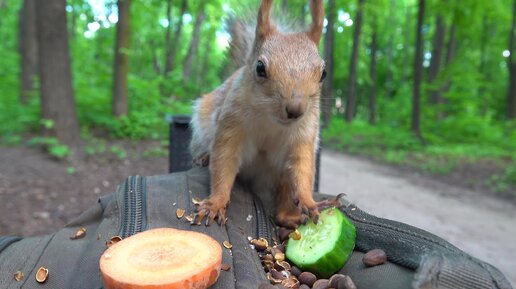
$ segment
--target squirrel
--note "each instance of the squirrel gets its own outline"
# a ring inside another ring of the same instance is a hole
[[[237,175],[260,179],[260,185],[274,191],[277,205],[276,222],[283,226],[293,228],[306,221],[310,216],[316,223],[319,215],[318,206],[312,195],[315,170],[315,155],[317,150],[320,121],[320,98],[321,84],[326,75],[324,62],[317,49],[322,35],[324,12],[323,0],[309,0],[312,22],[306,32],[284,33],[271,21],[272,0],[262,0],[258,13],[255,30],[237,22],[232,28],[232,57],[242,65],[218,88],[196,100],[191,123],[192,137],[190,148],[193,157],[209,167],[211,178],[211,195],[196,205],[195,223],[200,224],[206,217],[206,225],[210,225],[216,219],[219,225],[226,224],[225,212],[230,200],[230,194]]]

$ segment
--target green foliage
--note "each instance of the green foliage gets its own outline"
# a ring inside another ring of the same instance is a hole
[[[404,126],[371,125],[361,120],[357,120],[350,124],[343,120],[334,118],[323,132],[323,141],[328,145],[337,149],[343,149],[353,153],[370,155],[380,160],[399,165],[407,165],[437,174],[447,174],[453,171],[460,162],[472,162],[484,159],[500,160],[501,163],[516,161],[516,142],[508,141],[507,132],[499,125],[482,123],[475,129],[470,127],[470,122],[465,122],[462,128],[458,123],[451,127],[446,121],[442,121],[442,126],[435,125],[435,130],[444,132],[427,138],[427,143],[423,144]],[[501,179],[505,184],[515,181],[516,169],[512,166],[508,166],[503,176],[495,176],[497,184]],[[454,132],[465,136],[458,139]],[[510,137],[514,140],[514,131]],[[450,133],[444,133],[449,129]]]
[[[62,159],[70,155],[70,149],[67,145],[61,144],[57,138],[53,137],[34,137],[29,140],[28,144],[32,146],[41,146],[45,148],[49,153],[51,155],[59,159]]]
[[[125,159],[127,156],[127,152],[121,147],[116,145],[112,145],[110,149],[111,153],[115,154],[119,159]]]

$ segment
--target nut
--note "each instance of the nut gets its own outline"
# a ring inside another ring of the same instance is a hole
[[[77,232],[72,236],[69,238],[72,240],[80,239],[84,237],[86,234],[86,228],[82,227],[80,228],[79,228]]]
[[[35,277],[37,282],[39,283],[43,283],[48,279],[49,271],[48,269],[44,267],[40,267],[37,272]]]
[[[301,284],[299,288],[300,289],[310,289],[310,287],[309,286],[305,284]]]
[[[229,240],[228,242],[227,240],[223,242],[223,246],[227,249],[231,249],[232,248],[232,244],[230,242],[229,244]]]
[[[385,252],[381,249],[374,249],[369,251],[364,255],[362,259],[363,263],[367,266],[376,266],[385,263],[387,260],[387,256]]]
[[[106,246],[109,247],[117,243],[122,240],[122,237],[118,236],[113,236],[113,238],[112,236],[108,242],[106,242]]]
[[[303,284],[305,284],[311,287],[313,286],[317,279],[317,278],[313,273],[309,272],[302,272],[298,277],[299,281]]]
[[[258,289],[274,289],[275,287],[273,285],[269,284],[261,284]]]
[[[224,263],[222,264],[221,265],[221,270],[224,271],[229,271],[231,267],[229,264]]]
[[[340,274],[334,274],[329,280],[329,286],[330,288],[343,289],[356,289],[356,286],[350,277],[346,275]]]
[[[185,212],[186,211],[182,208],[178,208],[176,211],[176,215],[178,219],[180,219],[184,216]]]
[[[287,288],[299,288],[300,284],[300,283],[297,279],[291,278],[287,278],[282,281],[281,284],[282,285]]]
[[[266,249],[269,245],[268,240],[264,238],[260,238],[258,239],[253,239],[249,242],[253,245],[254,245],[257,250],[262,251]]]
[[[292,266],[291,269],[292,276],[293,275],[297,277],[303,272],[297,267],[296,266]]]
[[[297,229],[295,230],[289,234],[289,238],[293,239],[294,240],[300,240],[302,236],[301,235],[300,231]]]
[[[19,282],[19,281],[23,280],[24,276],[24,273],[20,271],[18,271],[14,273],[14,279]]]
[[[270,272],[273,278],[279,280],[283,280],[287,278],[287,276],[286,276],[282,273],[283,271],[281,272],[274,269],[273,269],[271,270],[270,271]]]
[[[285,228],[286,227],[280,227],[278,231],[278,236],[280,241],[282,242],[288,239],[289,235],[293,230]]]
[[[282,271],[282,270],[291,271],[291,265],[286,261],[277,261],[274,266],[276,269]]]
[[[285,259],[285,254],[281,252],[278,252],[274,254],[274,259],[279,262],[284,261]]]
[[[330,288],[329,285],[329,280],[327,279],[320,279],[316,281],[315,282],[312,287],[312,289],[326,289]]]
[[[202,199],[198,198],[194,198],[196,197],[192,198],[192,203],[195,205],[199,205],[202,201]]]

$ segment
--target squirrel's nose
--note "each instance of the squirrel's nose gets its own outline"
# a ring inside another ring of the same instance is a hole
[[[288,119],[292,119],[293,120],[298,118],[302,116],[304,112],[304,110],[300,102],[296,101],[292,101],[291,103],[287,104],[286,109],[286,111]]]

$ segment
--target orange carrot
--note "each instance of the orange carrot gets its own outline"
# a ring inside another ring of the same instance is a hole
[[[219,276],[222,258],[222,249],[219,243],[209,236],[200,233],[169,228],[158,228],[139,233],[123,240],[109,247],[100,258],[100,268],[106,289],[204,289],[214,284]]]

